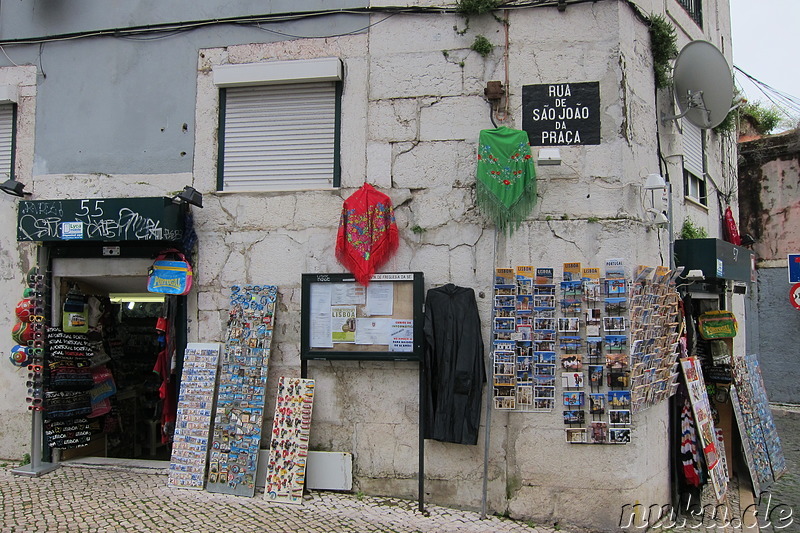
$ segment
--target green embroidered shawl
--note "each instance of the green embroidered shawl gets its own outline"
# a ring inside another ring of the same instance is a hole
[[[521,131],[502,126],[498,128],[480,131],[477,160],[476,201],[479,208],[492,219],[500,231],[512,233],[527,216],[536,202],[536,177],[527,132]]]

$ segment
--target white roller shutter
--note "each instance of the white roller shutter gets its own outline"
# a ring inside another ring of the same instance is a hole
[[[334,82],[303,83],[227,88],[224,123],[223,191],[294,190],[329,188],[333,187],[336,114],[336,87]]]
[[[0,104],[0,178],[11,175],[13,137],[13,104]]]
[[[683,138],[684,167],[698,178],[704,179],[704,167],[703,163],[704,157],[702,130],[698,127],[684,119],[682,120]]]

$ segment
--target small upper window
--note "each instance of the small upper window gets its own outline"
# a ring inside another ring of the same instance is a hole
[[[679,4],[683,7],[692,19],[702,28],[703,24],[702,9],[702,0],[677,0]]]
[[[14,161],[15,129],[15,104],[10,104],[4,103],[0,105],[0,180],[3,180],[14,177]]]
[[[685,196],[704,206],[708,206],[707,193],[707,186],[705,178],[699,177],[684,168],[684,186]]]
[[[705,138],[704,131],[687,120],[682,119],[682,132],[684,179],[684,194],[689,198],[703,205],[707,205],[705,151]]]
[[[311,60],[279,61],[242,65],[225,65],[214,68],[214,82],[220,89],[218,191],[273,191],[321,189],[339,187],[339,135],[342,65],[337,57]]]

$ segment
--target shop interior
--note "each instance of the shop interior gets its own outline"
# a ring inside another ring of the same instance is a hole
[[[174,335],[175,297],[146,292],[145,261],[112,259],[102,261],[66,259],[54,260],[52,306],[53,323],[63,327],[65,310],[77,302],[85,302],[88,346],[87,363],[80,361],[79,373],[86,374],[89,370],[94,377],[93,386],[88,392],[91,410],[86,416],[92,437],[86,445],[61,449],[61,460],[92,456],[127,459],[169,460],[171,452],[168,436],[174,428],[174,416],[170,418],[170,411],[174,411],[178,377]],[[57,367],[50,374],[50,390],[66,390],[77,388],[59,382]]]

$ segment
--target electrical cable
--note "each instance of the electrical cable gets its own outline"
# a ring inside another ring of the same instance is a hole
[[[797,119],[800,114],[800,98],[794,96],[774,88],[746,72],[734,64],[734,69],[740,73],[753,83],[776,108],[791,119]]]
[[[146,25],[102,29],[11,39],[0,39],[0,46],[9,45],[21,45],[99,37],[132,38],[130,37],[164,34],[161,38],[173,36],[173,32],[189,31],[209,26],[228,24],[256,26],[260,24],[303,20],[309,18],[342,14],[365,15],[382,13],[397,14],[458,14],[459,10],[455,6],[443,7],[430,6],[398,7],[387,6],[385,7],[371,7],[321,10],[298,13],[284,13],[238,16],[221,18],[161,23]],[[513,1],[498,4],[497,9],[517,9],[541,7],[554,7],[558,5],[558,0],[532,0],[520,2]],[[343,36],[362,31],[385,20],[385,19],[359,29],[344,33],[319,36],[295,36],[299,38],[319,38]],[[568,0],[567,5],[591,2],[595,3],[601,0]],[[290,34],[281,34],[291,37],[296,37]]]

